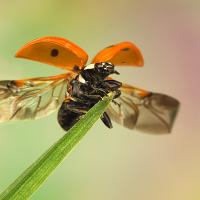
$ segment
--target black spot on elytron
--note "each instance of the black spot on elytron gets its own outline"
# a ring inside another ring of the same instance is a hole
[[[54,57],[58,56],[59,52],[58,49],[52,49],[51,52],[51,56]]]
[[[80,67],[76,65],[73,67],[73,71],[77,72],[77,71],[81,70],[78,68]]]
[[[129,51],[131,49],[129,48],[126,48],[122,49],[122,51]]]
[[[123,64],[124,64],[128,63],[125,61],[120,62]]]
[[[115,46],[116,45],[111,45],[107,47],[104,49],[110,48]]]

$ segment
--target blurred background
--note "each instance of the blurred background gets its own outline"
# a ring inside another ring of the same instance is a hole
[[[62,0],[8,1],[0,0],[0,79],[18,79],[31,77],[54,75],[65,72],[59,69],[31,61],[16,59],[13,56],[18,49],[27,42],[43,36],[58,36],[67,38],[87,51],[91,58],[101,49],[111,44],[123,41],[132,41],[140,48],[143,53],[145,60],[145,68],[134,68],[118,69],[121,73],[118,80],[149,90],[168,94],[180,100],[181,108],[171,134],[165,135],[150,135],[126,129],[113,122],[114,128],[109,130],[99,120],[85,137],[48,179],[45,183],[30,199],[35,200],[64,200],[68,199],[79,200],[119,200],[123,199],[130,200],[136,199],[141,200],[200,200],[200,105],[200,94],[199,90],[200,82],[199,73],[200,62],[199,58],[200,46],[200,2],[196,0],[174,0],[164,1],[152,0],[148,1],[136,0],[112,0],[108,1],[86,0],[66,1]],[[59,126],[56,119],[57,112],[45,118],[34,121],[11,122],[0,124],[0,191],[4,190],[14,179],[65,133]]]

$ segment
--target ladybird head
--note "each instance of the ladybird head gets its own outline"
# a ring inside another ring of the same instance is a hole
[[[115,66],[111,63],[106,62],[102,62],[100,63],[96,63],[94,67],[96,72],[103,78],[105,78],[110,75],[113,74],[118,74],[120,73],[115,70]]]

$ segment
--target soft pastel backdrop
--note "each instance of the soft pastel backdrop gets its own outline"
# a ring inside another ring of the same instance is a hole
[[[121,74],[118,79],[125,82],[147,89],[172,95],[180,100],[181,108],[173,130],[172,134],[159,136],[144,134],[126,129],[116,124],[113,129],[109,131],[99,120],[81,142],[55,171],[40,189],[32,196],[31,200],[64,200],[68,199],[79,200],[164,200],[200,200],[200,94],[199,90],[200,84],[200,0],[171,0],[167,1],[161,0],[85,0],[67,1],[62,0],[6,1],[0,0],[0,79],[18,79],[28,77],[53,75],[64,72],[59,69],[38,63],[13,58],[14,53],[25,43],[36,38],[49,35],[65,37],[76,43],[86,50],[90,56],[94,56],[97,51],[104,47],[114,43],[127,40],[135,42],[142,50],[145,60],[145,67],[120,70]],[[64,133],[56,122],[56,113],[48,117],[35,121],[13,122],[0,124],[0,190],[4,189],[10,183],[26,168],[53,143],[61,137]]]

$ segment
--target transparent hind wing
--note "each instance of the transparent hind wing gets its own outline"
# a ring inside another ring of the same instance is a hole
[[[37,78],[21,80],[13,81],[8,80],[6,81],[0,81],[0,122],[12,120],[37,119],[38,118],[44,117],[48,115],[57,109],[62,103],[65,98],[65,94],[66,90],[71,74],[65,74],[49,77]]]
[[[112,120],[125,127],[130,129],[134,129],[136,123],[138,118],[139,112],[138,107],[134,102],[133,104],[132,99],[124,97],[123,95],[122,95],[114,101],[117,102],[117,104],[112,102],[106,111],[109,116]]]
[[[115,100],[120,106],[116,104],[112,103],[107,110],[107,114],[108,113],[112,120],[122,125],[127,128],[132,129],[136,129],[145,132],[154,134],[167,133],[171,131],[177,113],[179,106],[179,102],[174,98],[164,94],[158,93],[147,92],[131,86],[125,85],[121,89],[122,93],[120,97]]]

